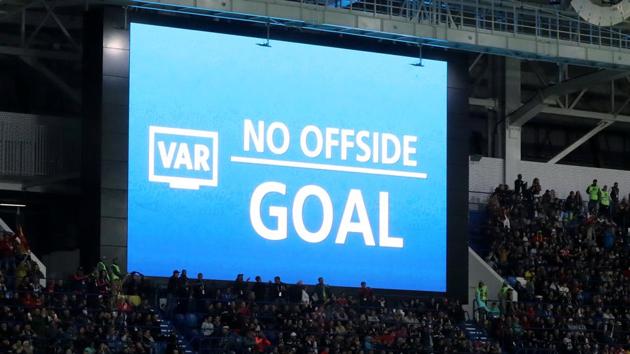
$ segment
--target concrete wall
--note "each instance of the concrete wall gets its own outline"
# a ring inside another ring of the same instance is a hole
[[[525,161],[520,161],[518,170],[523,176],[524,180],[528,181],[530,185],[533,178],[538,177],[543,189],[555,189],[557,197],[565,198],[571,190],[580,190],[585,197],[585,189],[594,179],[598,179],[600,185],[606,185],[611,186],[614,182],[618,182],[622,196],[627,196],[630,192],[630,171],[617,170],[586,167]],[[483,157],[480,161],[470,161],[469,166],[469,179],[470,191],[481,192],[492,192],[497,185],[503,182],[503,159]],[[484,197],[482,193],[470,193],[470,201],[478,201]],[[510,187],[513,188],[513,181],[507,181]]]
[[[105,8],[103,24],[103,54],[102,79],[103,85],[102,108],[102,141],[100,187],[100,255],[106,257],[108,262],[117,257],[120,267],[126,270],[127,248],[127,200],[128,136],[127,119],[128,115],[129,67],[129,37],[124,10],[119,8]]]
[[[479,282],[482,281],[488,286],[488,296],[489,300],[497,300],[499,291],[504,281],[502,277],[497,273],[479,256],[470,248],[468,248],[468,285],[468,304],[465,309],[472,316],[473,305],[473,301],[475,297],[475,289]],[[513,301],[518,301],[518,294],[514,290],[512,300]]]
[[[80,252],[78,248],[74,250],[64,251],[56,251],[42,256],[42,261],[47,267],[47,275],[48,279],[56,280],[67,279],[76,271],[80,263]],[[87,273],[92,269],[86,269]]]

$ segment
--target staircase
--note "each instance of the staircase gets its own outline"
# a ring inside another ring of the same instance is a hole
[[[181,352],[187,354],[192,354],[194,352],[191,347],[189,342],[183,335],[178,332],[176,328],[171,321],[166,319],[161,319],[160,329],[161,333],[164,337],[168,337],[172,335],[175,335],[178,349],[179,347]]]
[[[464,332],[467,338],[473,342],[483,343],[484,344],[488,342],[489,338],[486,331],[482,328],[473,320],[467,320],[459,326]]]
[[[460,325],[463,331],[465,332],[466,336],[469,340],[476,341],[487,342],[489,338],[485,330],[478,325],[474,320],[468,320]]]
[[[41,261],[34,253],[29,250],[28,253],[29,258],[38,266],[38,270],[42,273],[42,277],[40,280],[40,284],[42,287],[46,287],[46,277],[47,273],[46,270],[46,266]],[[15,233],[0,217],[0,231],[14,234]]]

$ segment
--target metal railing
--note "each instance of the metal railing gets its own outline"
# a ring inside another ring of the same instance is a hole
[[[409,21],[451,29],[481,33],[515,37],[522,36],[535,37],[541,41],[556,42],[565,41],[611,49],[630,50],[630,31],[612,27],[601,27],[582,20],[577,13],[506,1],[450,0],[362,0],[350,2],[342,0],[289,0],[304,3],[308,3],[337,8],[344,8],[371,14],[380,17],[403,17]]]
[[[22,114],[4,112],[0,114],[0,176],[28,177],[33,176],[52,176],[57,174],[68,173],[78,169],[80,162],[80,126],[78,121],[67,119],[59,119],[27,114]]]

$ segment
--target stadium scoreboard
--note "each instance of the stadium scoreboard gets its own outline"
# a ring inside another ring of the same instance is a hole
[[[168,276],[175,266],[219,280],[232,280],[237,272],[270,279],[279,274],[285,282],[309,281],[323,275],[331,285],[355,287],[364,280],[374,288],[438,292],[447,290],[447,61],[423,59],[423,67],[413,65],[412,57],[277,40],[271,41],[271,47],[257,45],[260,40],[252,37],[161,26],[133,22],[130,29],[128,197],[128,268],[153,276]]]

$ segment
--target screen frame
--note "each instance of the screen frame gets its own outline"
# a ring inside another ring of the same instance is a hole
[[[468,136],[467,132],[468,96],[469,89],[466,56],[461,52],[433,47],[423,47],[422,52],[424,58],[446,61],[448,81],[447,86],[447,217],[447,260],[446,293],[402,290],[374,289],[383,294],[422,296],[444,296],[466,303],[468,296],[468,239],[467,235],[468,189]],[[155,25],[255,37],[263,39],[279,40],[380,53],[394,54],[418,59],[418,46],[351,35],[284,27],[274,27],[268,32],[267,24],[218,18],[170,13],[166,14],[150,10],[136,10],[125,19],[125,27],[128,41],[129,23],[134,22]],[[111,21],[106,10],[103,20],[104,27]],[[128,112],[125,112],[126,128],[128,137]],[[336,287],[350,292],[355,287]],[[128,172],[126,167],[122,173],[126,182]],[[103,85],[103,97],[107,94],[108,89]],[[129,78],[129,68],[127,64],[127,89]],[[125,243],[127,238],[126,218],[125,221]],[[104,121],[109,117],[103,117],[103,124],[108,124]],[[105,56],[103,66],[107,60]]]

